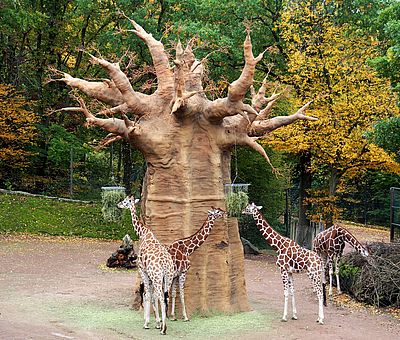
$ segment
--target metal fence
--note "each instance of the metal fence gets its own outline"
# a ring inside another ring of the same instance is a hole
[[[390,204],[390,241],[393,242],[400,242],[400,188],[391,187],[390,190],[391,203]]]

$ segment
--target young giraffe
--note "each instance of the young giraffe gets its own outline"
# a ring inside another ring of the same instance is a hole
[[[184,298],[184,289],[187,273],[190,267],[190,263],[189,256],[204,243],[211,231],[214,225],[214,221],[219,218],[226,216],[226,212],[218,208],[211,207],[213,208],[209,210],[207,218],[200,229],[195,233],[188,237],[174,241],[168,248],[169,253],[171,254],[174,261],[175,270],[174,279],[172,285],[172,296],[171,319],[176,321],[175,312],[175,303],[177,287],[179,283],[179,287],[180,299],[182,307],[182,312],[184,321],[189,321],[187,316]]]
[[[243,214],[252,215],[265,239],[277,252],[277,259],[276,263],[280,270],[284,288],[284,309],[282,321],[287,321],[289,291],[292,298],[292,310],[293,314],[292,319],[297,320],[297,312],[295,304],[294,289],[292,273],[307,270],[309,278],[313,281],[313,289],[317,294],[319,307],[317,323],[323,324],[324,319],[323,306],[323,296],[321,280],[322,268],[322,261],[316,253],[300,246],[292,240],[277,233],[267,222],[259,211],[263,207],[250,203],[242,212]]]
[[[174,275],[174,263],[171,256],[166,247],[159,242],[151,230],[141,223],[136,213],[135,204],[140,200],[135,200],[132,196],[128,196],[122,202],[118,203],[118,207],[130,209],[132,217],[132,224],[139,238],[139,248],[137,257],[138,261],[138,267],[144,287],[144,328],[147,329],[149,328],[151,301],[159,301],[161,306],[162,315],[161,326],[157,310],[156,317],[156,327],[160,329],[160,334],[166,334],[166,316],[168,305],[168,292],[171,286]]]
[[[318,234],[313,241],[313,250],[319,254],[323,260],[324,264],[323,269],[323,286],[325,291],[326,279],[325,274],[326,266],[329,266],[329,280],[330,278],[329,296],[332,296],[333,266],[333,262],[335,262],[335,271],[337,286],[337,290],[340,295],[341,292],[339,274],[339,265],[346,242],[362,255],[366,257],[370,254],[367,249],[361,245],[359,241],[346,229],[338,225],[333,225],[333,226]],[[326,299],[324,299],[324,305],[326,305]]]

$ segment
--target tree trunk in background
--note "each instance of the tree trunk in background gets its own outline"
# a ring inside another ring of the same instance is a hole
[[[336,168],[332,168],[330,173],[329,184],[329,196],[330,200],[332,203],[330,204],[334,204],[335,201],[337,184],[338,184],[339,172]],[[333,224],[334,216],[331,214],[326,216],[325,221],[325,229],[330,228]]]
[[[132,190],[132,168],[133,164],[132,159],[132,151],[131,146],[127,143],[123,142],[121,144],[123,160],[123,182],[127,193],[130,194]]]
[[[299,220],[298,225],[296,231],[296,242],[302,246],[311,249],[312,243],[312,230],[310,227],[310,222],[306,214],[310,204],[305,201],[308,196],[308,190],[311,189],[312,175],[308,170],[310,165],[311,157],[309,153],[305,153],[300,156],[299,169],[300,176],[299,193]]]

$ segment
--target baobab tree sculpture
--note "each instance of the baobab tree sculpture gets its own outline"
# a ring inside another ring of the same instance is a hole
[[[303,113],[309,102],[294,114],[268,119],[268,114],[279,95],[275,94],[266,99],[266,81],[256,93],[252,87],[256,65],[264,55],[253,56],[249,28],[244,43],[244,54],[245,64],[239,78],[230,84],[227,97],[214,100],[207,99],[202,87],[203,63],[195,58],[190,44],[184,49],[179,41],[176,46],[176,56],[171,64],[163,45],[133,20],[128,18],[134,27],[133,32],[148,45],[157,78],[157,90],[149,95],[137,92],[132,87],[129,80],[117,63],[113,63],[91,55],[91,63],[99,65],[108,72],[110,79],[100,82],[75,78],[68,74],[57,72],[63,76],[52,81],[60,81],[112,107],[93,115],[88,109],[83,99],[78,97],[80,107],[65,107],[61,111],[79,111],[85,114],[87,125],[100,127],[109,133],[104,143],[124,139],[143,154],[147,167],[143,185],[141,214],[144,221],[154,232],[162,243],[168,244],[177,239],[191,235],[201,226],[206,211],[212,206],[225,209],[224,184],[230,183],[230,171],[231,149],[236,145],[248,145],[257,151],[269,162],[268,155],[255,140],[278,128],[298,120],[314,120]],[[236,219],[232,218],[218,221],[207,241],[192,260],[192,268],[188,276],[186,289],[188,312],[224,311],[228,312],[245,311],[249,308],[245,286],[243,252]],[[251,104],[244,103],[245,95],[251,89]],[[99,118],[105,114],[109,118]]]

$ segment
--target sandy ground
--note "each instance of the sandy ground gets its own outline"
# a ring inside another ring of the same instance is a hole
[[[119,246],[119,242],[23,236],[0,236],[0,339],[153,339],[160,336],[156,330],[143,331],[141,313],[131,310],[132,289],[136,275],[136,271],[110,271],[104,265],[106,259]],[[329,303],[325,311],[325,325],[319,325],[315,322],[317,315],[317,302],[306,274],[300,274],[295,277],[298,317],[298,321],[290,320],[284,324],[280,321],[283,305],[283,296],[281,280],[272,255],[262,255],[245,259],[247,290],[253,311],[236,316],[218,316],[207,318],[192,316],[190,323],[168,322],[168,335],[162,338],[221,339],[357,339],[367,340],[400,339],[400,321],[389,315],[378,315],[366,309],[353,308]]]

